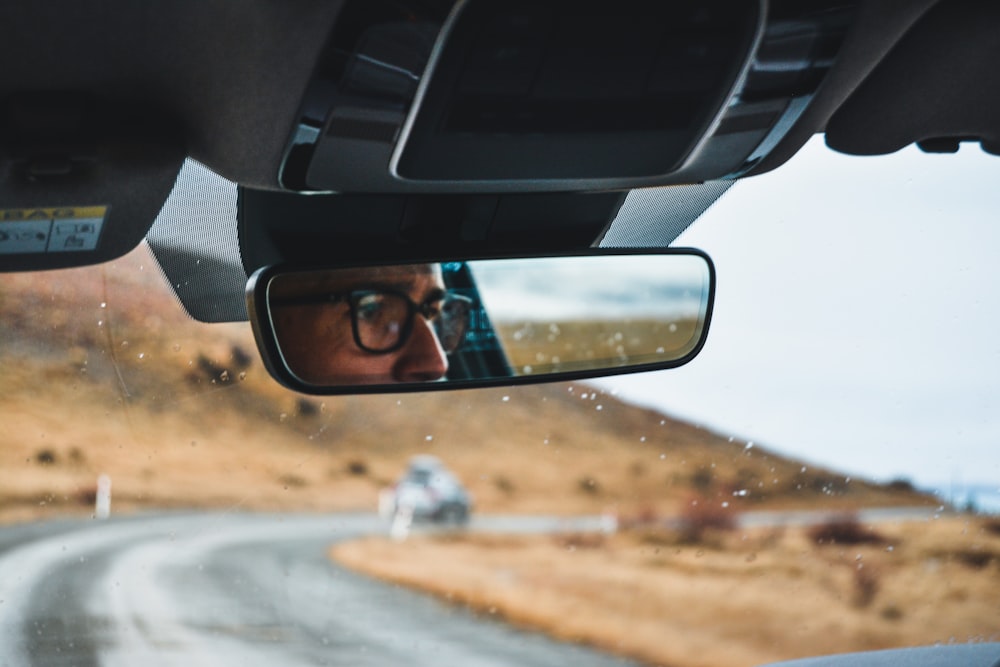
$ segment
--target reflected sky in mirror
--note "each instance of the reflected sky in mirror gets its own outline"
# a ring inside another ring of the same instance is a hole
[[[590,257],[584,264],[577,258],[540,258],[469,262],[485,305],[494,320],[551,320],[600,318],[604,319],[641,318],[681,318],[694,319],[703,316],[710,282],[709,269],[704,259],[698,256],[623,256]]]

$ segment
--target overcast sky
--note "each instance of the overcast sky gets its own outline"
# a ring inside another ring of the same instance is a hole
[[[913,148],[885,157],[855,158],[832,153],[816,138],[784,168],[737,184],[674,244],[701,248],[713,256],[718,276],[715,316],[704,352],[686,367],[675,370],[605,379],[601,386],[614,388],[620,396],[758,443],[854,474],[879,479],[905,477],[922,484],[986,482],[1000,486],[1000,162],[971,144],[955,156],[926,155]]]

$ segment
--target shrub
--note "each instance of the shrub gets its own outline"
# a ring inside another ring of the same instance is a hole
[[[835,517],[829,521],[812,527],[807,532],[808,537],[817,545],[833,544],[846,545],[871,544],[882,544],[886,542],[885,538],[869,528],[862,526],[855,514],[843,514]]]
[[[369,469],[365,461],[361,460],[352,460],[347,463],[346,468],[349,475],[356,476],[364,476],[368,474]]]
[[[314,416],[320,413],[320,408],[314,402],[304,398],[298,398],[296,402],[296,411],[299,416],[308,417]]]
[[[969,549],[967,550],[954,551],[952,555],[956,560],[965,566],[974,569],[985,569],[998,555],[988,551]]]
[[[902,492],[914,492],[915,488],[910,480],[903,478],[895,478],[888,483],[887,486],[890,490]]]
[[[661,519],[655,507],[649,504],[645,504],[640,506],[631,513],[620,513],[616,518],[619,527],[623,529],[634,529],[654,525],[660,522]]]
[[[704,540],[705,534],[709,531],[726,532],[735,530],[737,526],[735,513],[731,508],[716,501],[703,498],[693,498],[683,507],[679,521],[679,527],[682,540],[689,543],[698,543]]]
[[[897,621],[903,619],[904,613],[900,608],[893,604],[891,604],[882,609],[880,614],[883,619],[891,621]]]
[[[498,490],[507,495],[513,494],[515,490],[515,485],[509,478],[502,474],[494,476],[493,481],[494,485]]]
[[[56,452],[50,449],[43,449],[36,452],[35,457],[36,462],[40,465],[54,465],[56,462]]]
[[[236,370],[241,371],[245,370],[252,365],[254,357],[238,345],[233,345],[231,348],[231,359]]]
[[[286,488],[301,488],[308,485],[308,480],[298,475],[289,473],[279,476],[278,481]]]
[[[870,567],[864,567],[860,562],[854,570],[853,581],[854,590],[853,593],[853,603],[856,607],[865,608],[871,605],[875,598],[880,588],[880,582],[878,572],[874,569]]]
[[[598,533],[571,533],[563,535],[556,535],[555,540],[558,545],[569,550],[584,549],[595,549],[604,548],[606,541],[605,535]]]
[[[73,495],[73,498],[77,505],[94,507],[97,495],[97,488],[95,484],[91,486],[79,487]]]
[[[690,482],[691,486],[700,491],[707,491],[714,484],[714,476],[711,470],[700,468],[694,472],[691,476]]]
[[[582,492],[591,495],[598,495],[600,492],[600,487],[597,481],[594,477],[588,476],[578,480],[577,487]]]

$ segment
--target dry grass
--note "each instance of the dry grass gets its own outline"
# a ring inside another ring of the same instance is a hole
[[[638,319],[621,322],[563,321],[555,322],[492,322],[497,329],[512,367],[517,370],[530,369],[532,373],[565,371],[592,367],[595,362],[610,366],[653,362],[679,358],[690,350],[698,332],[698,320],[680,319],[675,321],[649,320]]]
[[[717,533],[700,544],[688,545],[682,535],[646,529],[605,537],[507,537],[470,534],[412,538],[403,544],[375,538],[335,546],[331,557],[359,571],[433,593],[443,599],[567,640],[585,643],[651,663],[703,667],[751,665],[811,655],[954,641],[1000,639],[1000,538],[972,519],[946,519],[880,527],[890,545],[816,546],[803,530]],[[992,554],[986,566],[968,561],[968,553]]]
[[[360,397],[306,397],[281,389],[262,368],[247,324],[205,325],[186,318],[143,247],[106,268],[0,275],[0,316],[5,332],[0,339],[0,389],[5,397],[4,426],[0,431],[0,521],[89,511],[86,500],[101,472],[112,476],[114,508],[236,507],[275,510],[374,509],[379,488],[397,478],[411,455],[424,452],[440,456],[469,487],[481,512],[589,514],[601,512],[675,514],[694,490],[704,498],[757,508],[830,506],[845,508],[934,502],[909,490],[888,489],[801,464],[659,414],[629,406],[586,386],[559,384],[506,389]],[[37,460],[43,450],[52,454],[49,464]]]

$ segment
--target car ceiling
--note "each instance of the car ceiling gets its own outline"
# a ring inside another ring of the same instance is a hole
[[[25,28],[5,31],[4,48],[12,65],[0,71],[0,96],[9,101],[23,94],[42,90],[80,92],[158,111],[158,122],[176,124],[190,156],[233,182],[261,188],[275,188],[275,176],[309,76],[344,3],[330,0],[179,0],[151,5],[124,0],[102,1],[56,0],[44,3],[2,3],[0,23]],[[915,96],[942,84],[941,78],[957,73],[980,76],[978,90],[955,90],[954,104],[932,116],[912,118],[904,137],[935,137],[955,131],[951,116],[968,107],[961,95],[975,96],[970,101],[998,104],[995,82],[995,46],[968,37],[997,35],[997,7],[991,3],[951,1],[919,24],[909,47],[897,50],[878,70],[877,84],[864,87],[848,106],[844,124],[859,116],[885,118],[880,130],[897,119],[892,110],[911,106],[907,91]],[[934,4],[933,0],[874,1],[861,2],[856,21],[821,91],[795,129],[753,173],[761,173],[779,166],[824,126],[899,40]],[[851,138],[852,151],[874,153],[887,149],[874,130]],[[937,44],[932,56],[919,44]],[[1000,115],[982,112],[993,119],[995,134]]]
[[[312,74],[346,2],[323,0],[177,0],[167,3],[137,3],[130,0],[56,0],[44,3],[2,3],[0,24],[22,28],[5,31],[4,47],[9,65],[0,72],[0,208],[60,205],[90,188],[111,205],[122,241],[105,252],[81,259],[0,255],[0,270],[22,270],[98,262],[118,256],[140,242],[166,199],[186,157],[221,175],[223,191],[235,184],[264,192],[279,190],[278,174]],[[826,131],[828,144],[837,151],[865,155],[889,153],[916,141],[926,150],[951,150],[957,140],[980,141],[987,151],[1000,153],[1000,42],[1000,5],[969,0],[936,3],[932,0],[844,0],[843,5],[856,5],[854,18],[833,63],[808,106],[769,151],[745,175],[754,176],[781,166],[816,133]],[[690,200],[706,208],[729,185],[727,181],[674,190],[672,195],[637,190],[624,207],[626,191],[608,200],[606,221],[586,227],[585,239],[565,245],[666,245],[692,220]],[[100,165],[75,184],[44,165],[30,183],[18,181],[17,160],[36,143],[49,152],[75,140],[67,128],[87,126],[87,159]],[[536,241],[547,222],[533,219],[526,241],[505,246],[491,237],[479,238],[478,253],[550,247]],[[192,226],[211,237],[220,219],[232,228],[232,205],[221,214],[188,218],[187,236]],[[158,220],[160,247],[173,247],[183,218],[175,212]],[[259,259],[231,261],[238,252],[230,250],[221,262],[249,269],[275,258],[265,250],[250,251]],[[169,277],[174,285],[189,278],[182,267]],[[482,207],[482,200],[466,197],[466,211]],[[451,0],[421,0],[428,5],[448,5]],[[347,229],[340,240],[348,243],[356,230]],[[549,217],[559,234],[558,214]]]

